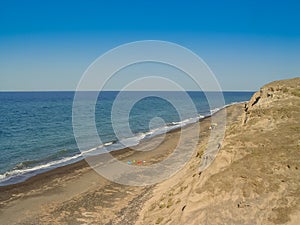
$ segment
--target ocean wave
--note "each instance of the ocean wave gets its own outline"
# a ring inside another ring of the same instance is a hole
[[[71,161],[80,157],[81,155],[82,154],[78,154],[71,157],[69,157],[58,160],[53,161],[43,164],[27,168],[20,168],[22,167],[16,168],[3,174],[0,174],[0,185],[2,185],[2,183],[14,183],[8,181],[14,177],[23,176],[26,174],[31,174],[35,175],[39,173],[34,173],[42,170],[55,168],[61,166],[66,164],[64,163]],[[20,163],[23,164],[25,163]]]
[[[38,163],[40,161],[36,160],[27,160],[29,161],[25,161],[17,164],[13,169],[14,170],[18,170],[26,168],[30,166]]]

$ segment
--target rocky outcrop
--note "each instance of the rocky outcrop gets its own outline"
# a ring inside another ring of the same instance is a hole
[[[300,83],[300,78],[296,78],[288,80],[276,81],[275,81],[264,86],[257,92],[256,92],[245,106],[242,123],[246,124],[251,117],[256,117],[255,112],[260,109],[264,108],[271,107],[271,105],[275,104],[281,99],[289,99],[295,97],[300,97],[300,89],[299,91]]]

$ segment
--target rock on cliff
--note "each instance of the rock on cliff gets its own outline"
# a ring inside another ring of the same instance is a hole
[[[279,81],[275,81],[264,86],[259,91],[255,93],[247,104],[245,104],[245,112],[243,118],[244,125],[251,117],[253,118],[260,117],[263,110],[268,108],[275,107],[277,110],[279,106],[280,107],[284,108],[284,105],[291,104],[295,97],[300,97],[300,78],[296,78],[292,79]]]

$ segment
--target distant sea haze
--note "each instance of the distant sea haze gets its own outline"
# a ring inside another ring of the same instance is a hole
[[[79,150],[73,133],[72,122],[72,109],[74,96],[74,92],[0,92],[0,185],[6,185],[23,181],[32,176],[60,166],[72,163],[80,160],[85,156]],[[157,97],[160,93],[147,93],[147,97],[140,100],[132,107],[129,114],[129,118],[124,118],[124,114],[117,115],[119,126],[129,124],[132,133],[128,134],[126,133],[122,134],[122,138],[126,145],[136,145],[143,139],[150,138],[154,136],[197,121],[201,118],[207,116],[225,106],[223,105],[216,105],[210,108],[207,100],[203,92],[187,92],[194,105],[196,110],[196,115],[191,113],[182,98],[180,92],[167,92],[170,101]],[[108,92],[99,93],[97,104],[95,108],[95,121],[99,136],[103,144],[109,150],[117,150],[125,147],[119,142],[120,136],[116,137],[111,120],[111,112],[114,101],[119,92]],[[248,101],[254,92],[223,92],[226,105],[238,102]],[[96,144],[99,142],[89,135],[88,128],[86,128],[86,133],[82,133],[81,139],[86,143],[85,150],[88,154],[92,154],[94,149],[103,147]],[[152,119],[158,117],[164,121],[164,124],[158,123],[156,124]],[[184,112],[183,116],[178,114],[178,108],[174,107],[174,101],[177,107],[180,106],[180,111]],[[128,102],[131,95],[139,95],[139,92],[129,92]],[[94,104],[87,97],[85,104]],[[124,98],[122,104],[127,105],[126,98]]]

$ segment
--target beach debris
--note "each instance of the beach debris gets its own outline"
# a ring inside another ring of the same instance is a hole
[[[133,159],[135,160],[128,160],[127,163],[129,165],[143,165],[141,164],[145,163],[147,162],[144,160],[137,160]]]
[[[237,206],[239,208],[250,207],[250,204],[249,204],[245,202],[242,202],[242,201],[238,203]]]
[[[209,130],[213,130],[217,125],[217,123],[212,123],[210,127],[209,126]]]
[[[185,211],[183,210],[187,207],[186,206],[185,204],[182,208],[182,211]]]

